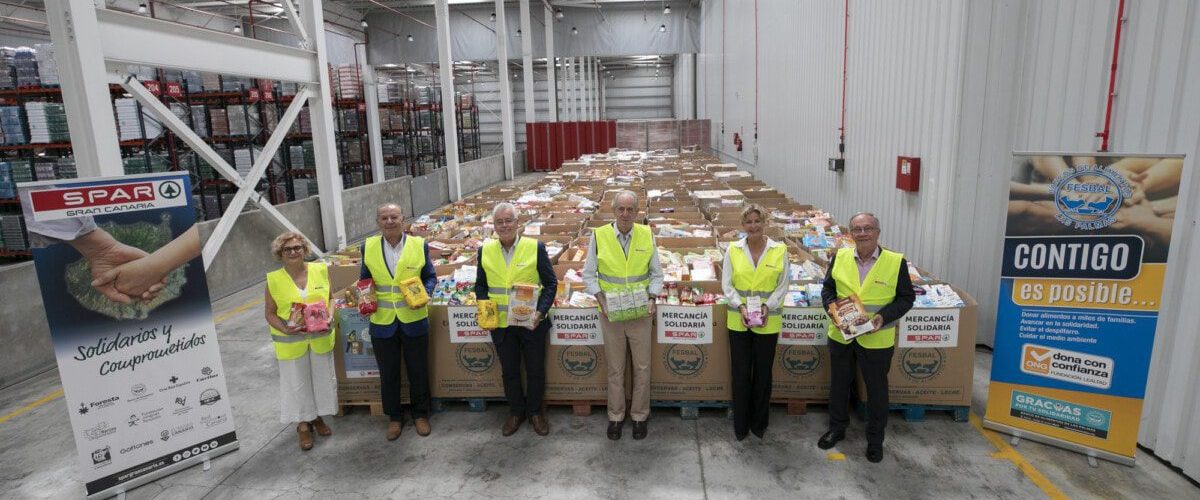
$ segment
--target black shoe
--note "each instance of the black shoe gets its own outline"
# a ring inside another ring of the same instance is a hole
[[[746,432],[739,432],[735,431],[735,437],[737,441],[742,441],[747,437],[748,433]]]
[[[765,432],[765,428],[763,429],[756,429],[752,428],[751,431],[757,438],[762,439],[763,439]]]
[[[828,431],[818,440],[818,448],[825,450],[829,449],[836,445],[837,443],[845,438],[845,431]]]
[[[621,438],[623,423],[623,421],[610,421],[608,427],[607,431],[607,435],[608,439],[613,440],[618,440]]]
[[[874,463],[880,463],[883,459],[883,449],[882,445],[868,445],[866,452],[866,456],[869,462]]]
[[[633,439],[638,440],[644,439],[647,436],[648,430],[646,421],[633,421]]]

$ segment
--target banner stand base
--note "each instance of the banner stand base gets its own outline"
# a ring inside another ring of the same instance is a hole
[[[239,441],[233,441],[232,443],[222,446],[217,449],[198,456],[194,456],[134,480],[85,496],[89,499],[94,499],[115,497],[119,500],[125,500],[126,492],[135,488],[155,481],[159,479],[192,467],[198,463],[202,463],[204,472],[210,470],[212,458],[240,449]]]
[[[1052,437],[1041,435],[985,419],[982,424],[985,428],[1012,435],[1015,442],[1022,439],[1039,442],[1045,444],[1076,452],[1086,456],[1090,467],[1098,467],[1097,458],[1106,460],[1115,463],[1131,467],[1136,464],[1136,459],[1088,447]]]

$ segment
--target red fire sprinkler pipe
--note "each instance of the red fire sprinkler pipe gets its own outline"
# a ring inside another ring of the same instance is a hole
[[[844,36],[843,59],[843,72],[841,113],[839,131],[839,158],[844,159],[845,147],[845,134],[846,126],[845,122],[846,108],[846,93],[847,71],[848,45],[849,0],[844,0],[844,7],[845,14],[844,19]]]
[[[1109,146],[1111,135],[1111,121],[1113,106],[1113,101],[1115,97],[1115,82],[1117,75],[1120,43],[1123,23],[1124,25],[1124,12],[1125,0],[1120,0],[1118,4],[1118,10],[1115,28],[1114,44],[1113,48],[1107,99],[1103,131],[1096,133],[1096,136],[1101,138],[1101,144],[1098,152],[1108,152]]]

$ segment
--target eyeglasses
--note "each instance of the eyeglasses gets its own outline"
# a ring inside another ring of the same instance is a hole
[[[287,247],[284,247],[282,250],[283,253],[294,253],[303,252],[305,248],[302,246],[291,246]]]
[[[639,211],[638,207],[617,207],[613,210],[618,213],[636,213]]]
[[[869,234],[878,231],[878,228],[874,227],[853,227],[848,231],[852,234]]]
[[[516,219],[496,219],[492,222],[497,226],[504,226],[511,225],[516,223]]]

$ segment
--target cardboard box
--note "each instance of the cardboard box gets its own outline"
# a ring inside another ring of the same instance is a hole
[[[381,397],[378,369],[369,332],[369,317],[360,315],[353,309],[338,309],[335,316],[338,322],[336,341],[334,352],[339,401],[379,401]],[[401,402],[405,404],[410,402],[408,377],[402,365],[401,370]]]
[[[660,304],[656,309],[654,332],[655,339],[651,360],[651,400],[728,401],[731,397],[729,344],[725,305],[691,306],[668,306]],[[678,342],[693,342],[689,338],[690,333],[703,328],[711,328],[711,339],[706,343],[673,343]],[[706,292],[719,293],[719,282],[689,283],[704,288]],[[686,311],[686,318],[679,317],[675,311]],[[702,320],[695,319],[697,312],[707,317]],[[701,323],[708,323],[700,328],[693,327]],[[676,338],[664,341],[664,337]]]
[[[500,398],[504,396],[501,367],[498,354],[489,336],[486,341],[457,343],[451,341],[448,306],[434,305],[429,307],[430,330],[429,349],[430,381],[432,396],[436,398]],[[473,310],[475,306],[455,306],[453,307]]]
[[[828,400],[829,396],[831,376],[828,345],[781,345],[776,347],[776,357],[772,372],[772,399],[785,399]]]
[[[359,265],[329,265],[328,270],[331,291],[339,291],[356,283],[359,279],[361,268]]]
[[[603,400],[607,398],[607,366],[602,333],[596,338],[590,334],[601,332],[600,312],[595,308],[564,308],[551,309],[552,329],[547,339],[546,376],[546,400],[556,401],[571,400]]]
[[[975,360],[975,349],[978,303],[962,289],[954,288],[967,305],[959,311],[957,339],[953,347],[900,348],[898,339],[889,378],[889,402],[895,404],[971,406]],[[860,401],[866,401],[865,385],[859,375],[856,380]],[[929,309],[913,309],[908,316],[930,311]]]

